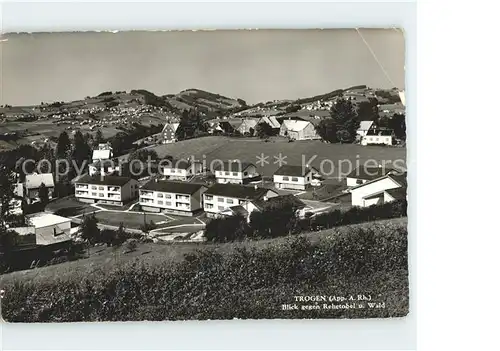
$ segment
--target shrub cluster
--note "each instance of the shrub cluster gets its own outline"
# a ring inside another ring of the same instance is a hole
[[[260,211],[253,211],[250,217],[249,225],[244,218],[239,216],[212,219],[205,228],[205,236],[208,241],[219,242],[237,241],[247,238],[270,238],[321,230],[345,225],[356,224],[371,221],[402,217],[407,217],[407,200],[397,200],[392,202],[368,207],[353,207],[346,211],[342,211],[338,209],[298,220],[296,213],[297,209],[292,202],[284,201],[275,206],[271,206]]]
[[[340,233],[333,233],[314,243],[302,236],[286,239],[261,248],[232,247],[200,250],[186,255],[183,261],[176,263],[166,262],[155,265],[135,265],[124,266],[106,274],[99,272],[81,277],[77,276],[56,282],[34,280],[14,283],[4,287],[3,316],[9,322],[59,322],[100,321],[209,319],[306,318],[360,318],[405,316],[408,312],[407,243],[407,232],[405,228],[388,225],[373,229],[361,229]],[[283,310],[281,305],[295,303],[294,296],[334,294],[338,296],[356,296],[360,293],[371,296],[374,301],[386,302],[386,309],[355,309]]]

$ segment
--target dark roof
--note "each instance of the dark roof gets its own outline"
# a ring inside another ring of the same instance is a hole
[[[371,129],[367,131],[366,135],[371,136],[389,136],[393,134],[394,133],[392,129]]]
[[[242,172],[250,166],[256,166],[252,163],[247,162],[231,161],[226,161],[224,162],[213,162],[213,170],[220,171],[241,172]]]
[[[183,170],[187,169],[191,166],[191,162],[190,160],[182,159],[174,159],[168,160],[170,159],[165,159],[161,161],[160,166],[164,168],[185,169]]]
[[[274,197],[272,197],[266,200],[260,199],[262,200],[258,200],[252,201],[253,204],[261,210],[267,206],[277,203],[284,200],[291,202],[296,208],[300,209],[306,207],[306,204],[300,200],[300,199],[293,195],[289,194],[290,195],[282,195]]]
[[[261,198],[271,189],[262,188],[250,186],[246,186],[235,184],[213,184],[204,194],[210,195],[230,197],[241,199],[251,199],[256,200]]]
[[[407,185],[407,174],[405,171],[404,173],[396,174],[392,174],[389,176],[393,179],[403,187],[406,187]]]
[[[277,175],[296,176],[304,177],[311,169],[312,169],[316,171],[317,173],[317,171],[314,167],[310,167],[290,165],[283,165],[273,174]]]
[[[248,215],[248,211],[240,205],[236,205],[229,208],[233,213],[237,215],[241,215],[246,217]]]
[[[85,176],[81,178],[77,181],[74,183],[79,183],[94,184],[103,185],[122,186],[129,182],[132,179],[128,177],[116,176],[111,175],[102,177],[103,176],[98,175],[94,176],[86,175]]]
[[[146,190],[163,192],[183,194],[193,194],[198,191],[202,187],[204,187],[204,184],[190,183],[178,181],[156,180],[152,180],[142,186],[140,190]]]
[[[360,166],[354,170],[345,177],[354,178],[366,180],[373,180],[381,177],[395,170],[394,169],[386,166],[384,167],[374,167]]]
[[[407,193],[407,189],[406,187],[402,187],[400,188],[390,189],[386,190],[387,193],[397,200],[401,200],[406,199]]]

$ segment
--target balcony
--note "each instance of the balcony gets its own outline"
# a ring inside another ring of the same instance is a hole
[[[121,188],[117,186],[112,186],[114,187],[109,186],[111,187],[108,187],[108,192],[121,192]]]

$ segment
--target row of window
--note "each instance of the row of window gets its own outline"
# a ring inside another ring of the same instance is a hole
[[[170,199],[172,198],[171,194],[166,194],[157,192],[156,195],[157,198],[163,198]],[[174,197],[178,200],[190,200],[190,197],[185,195],[177,195]],[[143,191],[142,190],[141,195],[147,195],[145,196],[153,195],[153,192],[147,191]]]
[[[155,202],[159,205],[171,207],[173,202],[169,201],[158,200]],[[190,208],[190,205],[185,203],[177,202],[175,204],[176,207],[188,208],[186,209]],[[153,199],[143,198],[142,199],[141,197],[140,202],[144,203],[148,203],[151,204],[155,203]]]
[[[240,172],[232,172],[224,171],[226,172],[220,171],[216,172],[217,175],[221,175],[230,176],[230,175],[234,176],[238,176],[238,173]],[[244,174],[242,175],[248,175],[248,172],[246,171],[242,173]]]
[[[282,177],[283,181],[290,181],[290,177],[286,176],[284,176]],[[297,177],[291,177],[291,181],[293,182],[297,182],[299,181]]]

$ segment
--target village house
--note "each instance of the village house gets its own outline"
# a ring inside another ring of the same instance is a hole
[[[19,247],[28,246],[63,246],[70,243],[72,231],[71,224],[71,219],[59,216],[49,213],[42,212],[29,215],[27,217],[28,226],[11,228],[19,235]]]
[[[257,125],[258,119],[254,118],[246,118],[248,119],[243,119],[242,122],[237,129],[242,135],[244,135],[248,134],[253,135],[253,134],[255,130],[255,126]]]
[[[198,212],[202,211],[202,195],[208,188],[202,184],[191,183],[175,181],[163,180],[154,179],[142,186],[139,191],[139,204],[144,211],[155,212],[161,212],[186,216],[192,216]]]
[[[367,132],[367,134],[361,138],[361,145],[388,145],[393,145],[395,140],[395,135],[393,129],[372,129]]]
[[[116,158],[111,160],[98,160],[89,165],[89,173],[91,176],[98,175],[104,176],[109,175],[118,175],[125,176],[129,175],[128,171],[128,167],[129,163],[121,159]]]
[[[92,158],[92,162],[94,162],[98,160],[104,160],[111,159],[113,156],[112,147],[110,143],[99,143],[98,148],[93,150]]]
[[[176,131],[179,126],[179,123],[166,123],[161,133],[161,137],[162,141],[163,144],[172,143],[177,142]]]
[[[375,126],[374,121],[361,121],[360,124],[359,128],[357,129],[356,133],[361,137],[365,136],[368,132],[368,131],[373,129]]]
[[[406,199],[406,187],[407,189],[406,173],[398,174],[389,173],[383,176],[356,186],[350,189],[352,206],[367,207],[373,205],[387,203],[395,200]]]
[[[175,159],[169,160],[166,159],[159,162],[159,173],[171,180],[177,180],[186,181],[195,175],[202,173],[202,164],[203,163],[184,159],[177,160]]]
[[[264,123],[268,124],[273,130],[279,131],[279,130],[281,126],[279,122],[276,118],[275,116],[265,116],[261,118],[260,118],[257,124]],[[277,132],[276,134],[278,134]]]
[[[311,140],[322,139],[317,133],[314,124],[309,121],[297,120],[287,119],[289,120],[283,120],[280,129],[279,135],[292,139],[297,140]]]
[[[98,203],[121,206],[138,196],[138,184],[137,180],[128,177],[111,175],[107,176],[95,176],[85,175],[78,180],[75,184],[75,197],[80,201],[88,203]]]
[[[34,173],[26,175],[25,180],[22,185],[17,187],[16,195],[20,196],[26,199],[27,204],[32,204],[34,200],[39,200],[39,190],[42,184],[44,184],[48,191],[48,196],[50,200],[53,196],[54,186],[54,178],[52,173],[42,173],[40,174]]]
[[[239,211],[243,214],[250,214],[256,207],[256,205],[251,203],[253,201],[269,199],[278,195],[278,193],[273,190],[264,188],[260,188],[256,186],[247,186],[236,184],[216,184],[207,189],[203,195],[203,201],[204,209],[208,217],[216,217],[220,215],[225,215],[224,211],[231,209],[231,211]]]
[[[218,183],[246,184],[253,180],[257,180],[260,176],[257,172],[256,167],[254,164],[246,162],[240,162],[236,161],[219,162],[212,166],[212,171],[215,175],[216,181]]]
[[[315,179],[318,179],[319,173],[317,169],[313,167],[305,166],[287,165],[283,165],[274,173],[273,177],[273,181],[276,188],[281,189],[285,189],[304,190],[312,184],[310,183],[315,183]]]
[[[390,173],[395,173],[395,169],[385,166],[379,165],[377,166],[360,166],[355,169],[346,176],[346,185],[349,187],[353,187],[377,179],[386,175]]]

